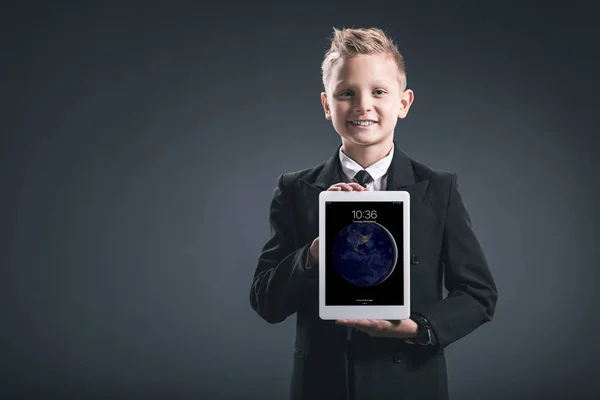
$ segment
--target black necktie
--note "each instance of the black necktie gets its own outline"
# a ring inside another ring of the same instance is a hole
[[[364,187],[367,187],[367,184],[373,181],[373,179],[369,173],[365,170],[361,170],[355,175],[354,180]]]

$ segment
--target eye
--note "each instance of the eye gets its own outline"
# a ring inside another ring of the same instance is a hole
[[[378,89],[373,92],[377,95],[382,95],[386,94],[386,91],[381,89]]]
[[[351,94],[352,93],[348,90],[346,90],[341,92],[340,91],[339,96],[350,96]]]

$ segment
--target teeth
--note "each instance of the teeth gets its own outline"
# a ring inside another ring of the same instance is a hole
[[[352,124],[360,126],[368,126],[374,123],[373,121],[352,121]]]

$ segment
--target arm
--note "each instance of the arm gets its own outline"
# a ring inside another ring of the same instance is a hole
[[[310,293],[309,284],[316,285],[317,271],[316,262],[309,256],[310,242],[298,249],[294,248],[294,230],[292,213],[284,192],[283,175],[280,176],[271,201],[269,218],[271,234],[269,239],[261,251],[250,292],[250,303],[253,309],[265,320],[270,323],[278,323],[297,311]]]
[[[483,252],[471,226],[471,221],[457,187],[456,173],[451,175],[449,200],[442,246],[442,260],[445,265],[445,286],[449,293],[446,298],[429,307],[414,312],[422,315],[428,320],[436,337],[439,346],[443,348],[473,331],[482,324],[492,320],[498,295],[496,287]]]

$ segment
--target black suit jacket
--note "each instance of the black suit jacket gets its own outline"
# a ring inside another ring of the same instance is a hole
[[[481,247],[472,229],[469,216],[457,188],[456,174],[430,168],[410,158],[395,144],[394,156],[387,177],[387,190],[406,190],[411,195],[411,311],[423,315],[429,320],[439,344],[433,346],[411,346],[401,339],[371,337],[359,331],[353,335],[354,360],[353,365],[355,399],[448,399],[448,393],[444,348],[492,319],[497,299],[497,290]],[[279,323],[292,314],[297,314],[293,371],[291,389],[291,399],[345,399],[348,395],[347,328],[318,318],[318,268],[307,268],[309,247],[318,234],[318,193],[343,180],[337,150],[328,161],[313,168],[280,175],[270,206],[271,236],[260,253],[250,293],[250,305],[268,323]],[[443,284],[450,293],[443,298]]]

